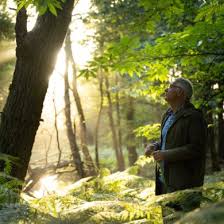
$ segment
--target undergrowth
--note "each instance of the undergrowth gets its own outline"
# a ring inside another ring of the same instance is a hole
[[[70,190],[63,197],[56,194],[52,194],[39,199],[33,199],[24,194],[19,198],[13,196],[17,194],[8,186],[1,184],[0,191],[0,223],[53,223],[69,224],[74,223],[86,224],[111,223],[118,224],[123,223],[134,224],[149,223],[147,224],[174,223],[184,223],[181,220],[194,209],[200,207],[199,211],[203,211],[204,207],[207,207],[223,200],[224,196],[224,184],[222,180],[223,172],[217,173],[206,177],[204,186],[200,188],[190,189],[160,196],[154,196],[154,181],[146,177],[139,175],[146,166],[150,165],[153,171],[154,165],[152,160],[140,157],[137,163],[132,167],[122,172],[110,173],[109,169],[101,169],[97,177],[89,177],[81,179],[70,186]]]

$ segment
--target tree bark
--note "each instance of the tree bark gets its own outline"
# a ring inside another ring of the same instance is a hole
[[[55,93],[52,95],[54,95],[53,102],[55,116],[54,125],[56,133],[56,139],[58,151],[58,157],[57,164],[56,166],[58,167],[60,163],[62,154],[61,146],[60,144],[59,133],[57,119],[57,110],[55,100]]]
[[[218,115],[218,150],[220,159],[224,160],[224,127],[223,112],[223,101],[222,101],[219,106],[220,111]]]
[[[221,169],[219,163],[218,154],[216,148],[215,139],[215,135],[214,126],[212,126],[208,128],[208,144],[209,150],[211,154],[211,158],[212,168],[213,171],[220,171]],[[211,112],[208,116],[208,122],[209,124],[213,124],[213,122],[214,122],[212,117],[212,113]]]
[[[100,103],[99,110],[96,123],[95,134],[95,159],[98,170],[100,168],[99,155],[99,138],[98,134],[99,136],[100,121],[102,113],[104,99],[103,88],[103,80],[102,71],[100,71],[99,78],[99,85],[100,99]]]
[[[78,145],[77,145],[75,129],[73,129],[73,126],[71,118],[71,105],[69,92],[69,88],[68,69],[68,61],[69,61],[67,53],[66,54],[66,67],[64,77],[64,97],[65,105],[67,105],[65,109],[66,129],[67,135],[69,142],[70,147],[74,163],[74,165],[80,178],[85,177],[85,174],[82,161],[81,162],[81,157],[79,151]],[[67,40],[69,37],[68,33],[66,39],[66,44],[67,46]],[[66,46],[65,47],[66,50]]]
[[[117,166],[120,171],[124,170],[125,168],[124,159],[122,151],[119,150],[118,144],[117,135],[114,123],[113,112],[112,101],[109,89],[109,81],[107,75],[105,78],[106,92],[108,103],[108,114],[109,118],[110,126],[112,133],[112,140],[113,146],[116,156],[117,162]]]
[[[71,40],[69,39],[67,39],[66,44],[67,45],[66,50],[66,54],[68,54],[68,58],[70,62],[71,60],[73,71],[73,83],[72,81],[73,86],[72,90],[73,94],[75,100],[78,113],[79,117],[80,130],[80,134],[81,148],[84,156],[85,164],[87,168],[87,171],[88,175],[96,175],[96,171],[94,163],[89,151],[87,144],[87,130],[85,117],[81,102],[81,101],[77,87],[77,75],[76,66],[75,62],[73,58],[71,44]],[[68,32],[68,36],[70,37],[70,29]]]
[[[49,133],[50,139],[49,138],[49,143],[46,150],[45,157],[45,168],[48,164],[48,158],[51,144],[52,140],[52,134]]]
[[[117,91],[115,96],[116,102],[116,111],[117,125],[118,141],[118,145],[119,151],[123,153],[122,150],[122,139],[121,124],[120,108],[120,100],[119,91]],[[116,86],[118,86],[118,77],[117,73],[115,78]]]
[[[136,161],[138,156],[136,150],[135,136],[133,131],[134,113],[133,97],[129,96],[128,95],[127,104],[127,110],[126,114],[127,124],[127,131],[126,129],[127,134],[126,137],[126,141],[128,153],[129,166],[132,166]]]
[[[16,22],[16,38],[17,44],[16,55],[17,59],[12,83],[10,87],[9,95],[1,117],[0,134],[0,152],[8,154],[19,158],[20,167],[13,165],[11,175],[20,179],[20,180],[24,180],[26,175],[27,169],[29,163],[36,132],[39,126],[44,99],[47,91],[49,76],[53,71],[58,51],[61,47],[69,24],[71,20],[71,15],[74,3],[74,0],[67,0],[63,5],[63,9],[58,11],[58,16],[54,16],[48,12],[42,16],[38,16],[35,27],[32,31],[27,32],[27,17],[25,9],[22,9],[18,12]],[[1,169],[3,169],[4,164],[1,164]]]

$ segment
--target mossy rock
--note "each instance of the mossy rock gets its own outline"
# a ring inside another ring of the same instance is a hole
[[[223,199],[224,199],[224,182],[222,181],[218,182],[213,182],[204,184],[202,192],[203,192],[203,197],[207,199],[207,201],[211,203],[212,202],[217,202]]]
[[[202,199],[202,195],[200,187],[199,189],[188,189],[180,191],[175,192],[168,194],[161,195],[154,198],[154,203],[156,203],[160,205],[164,208],[168,207],[169,208],[173,209],[175,211],[182,211],[187,212],[192,210],[200,206],[200,203]]]
[[[221,201],[210,206],[206,208],[201,209],[197,209],[194,211],[188,214],[178,221],[177,220],[176,224],[223,224],[224,222],[224,200]]]
[[[223,182],[224,180],[224,171],[217,171],[219,172],[215,172],[210,175],[206,175],[204,179],[204,182],[205,184],[210,183],[219,182]]]
[[[152,224],[152,221],[145,219],[142,219],[133,221],[127,222],[123,223],[125,224]]]
[[[177,221],[184,216],[185,213],[183,212],[175,212],[173,213],[172,213],[163,218],[163,224],[172,224]]]

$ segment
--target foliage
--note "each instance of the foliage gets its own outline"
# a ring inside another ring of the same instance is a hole
[[[16,206],[17,208],[17,203],[19,203],[20,199],[18,192],[19,189],[21,188],[22,182],[15,178],[11,176],[10,176],[12,165],[13,164],[18,164],[18,162],[17,158],[11,156],[6,154],[0,153],[0,159],[1,163],[3,160],[4,164],[4,169],[0,174],[0,211],[1,209],[0,216],[0,222],[3,223],[7,222],[8,223],[10,222],[10,218],[12,218],[12,210],[15,211]],[[14,214],[14,218],[15,220],[15,216]]]
[[[2,208],[1,207],[0,214],[0,223],[5,224],[13,224],[18,223],[18,224],[22,223],[27,224],[45,224],[53,220],[54,220],[51,216],[38,212],[27,204],[26,202],[20,200],[18,203],[14,203],[8,204]]]
[[[17,158],[11,156],[6,154],[0,153],[1,166],[2,165],[4,164],[4,169],[0,174],[0,223],[14,223],[10,221],[13,219],[14,221],[19,212],[15,210],[17,207],[21,207],[22,206],[18,205],[20,198],[18,193],[20,188],[21,188],[22,182],[15,178],[10,175],[11,174],[12,164],[17,164],[18,166],[18,162]],[[19,213],[25,215],[26,215],[25,211],[24,214],[20,209]]]
[[[11,174],[12,164],[16,164],[19,165],[18,163],[18,159],[12,156],[2,153],[0,153],[0,160],[4,162],[4,168],[3,172],[0,172],[0,181],[1,187],[17,192],[16,191],[21,187],[22,183],[22,182],[17,179],[9,175]]]
[[[54,195],[38,200],[32,201],[32,205],[34,206],[42,212],[53,215],[55,217],[60,218],[60,222],[65,223],[125,223],[134,220],[146,220],[150,223],[162,223],[161,218],[161,209],[159,205],[154,205],[145,207],[141,202],[142,192],[146,188],[150,188],[154,186],[152,181],[131,174],[127,171],[110,174],[109,170],[105,169],[100,171],[99,177],[93,178],[86,178],[79,181],[74,184],[69,194],[65,196],[61,197]],[[150,193],[153,194],[153,189]]]
[[[0,22],[1,26],[0,31],[0,41],[7,39],[13,39],[14,37],[14,22],[13,24],[12,20],[6,12],[2,11],[0,13]]]
[[[165,1],[163,0],[157,1],[155,6],[154,1],[121,1],[112,2],[109,4],[103,1],[93,1],[98,8],[90,16],[97,21],[98,26],[96,41],[101,47],[93,61],[89,63],[85,71],[86,76],[96,75],[99,68],[113,71],[123,74],[129,74],[132,78],[135,73],[139,78],[139,84],[136,89],[144,95],[148,95],[155,100],[161,95],[170,77],[175,77],[179,75],[189,78],[193,81],[195,88],[195,98],[197,106],[205,106],[211,108],[214,112],[221,109],[217,107],[222,98],[223,100],[223,76],[221,75],[223,70],[223,19],[224,9],[222,1]],[[220,84],[218,89],[214,90],[212,86],[217,83]],[[115,17],[115,12],[119,15],[119,17]],[[128,10],[129,16],[125,15]]]
[[[117,72],[125,78],[129,75],[128,83],[131,93],[135,90],[138,96],[150,94],[151,99],[160,96],[170,77],[176,77],[181,74],[191,79],[195,85],[195,95],[199,105],[207,106],[217,111],[219,102],[223,101],[223,19],[224,9],[222,1],[184,1],[158,0],[155,6],[155,1],[150,0],[106,1],[94,0],[97,10],[90,15],[98,22],[96,38],[99,48],[94,58],[81,74],[87,77],[97,77],[99,70],[108,75]],[[82,179],[71,186],[72,190],[64,196],[54,194],[40,199],[30,200],[28,205],[14,204],[22,213],[16,215],[14,210],[3,205],[1,214],[7,213],[7,217],[11,216],[28,223],[36,222],[41,223],[40,214],[44,217],[46,223],[158,223],[162,223],[162,216],[166,223],[173,223],[198,206],[198,210],[183,218],[179,223],[203,223],[203,216],[219,224],[223,213],[224,186],[223,181],[223,171],[205,178],[206,182],[202,188],[190,189],[160,196],[154,196],[154,181],[138,174],[150,164],[152,171],[154,167],[152,159],[141,156],[133,166],[124,171],[111,174],[109,170],[105,169],[100,170],[98,176]],[[37,7],[40,13],[45,13],[48,9],[56,16],[56,9],[61,7],[54,5],[57,1],[28,1],[22,0],[19,7],[27,6],[33,2]],[[159,136],[159,123],[140,127],[135,131],[138,136],[143,136],[150,140],[156,140]],[[10,191],[6,193],[10,186],[5,185],[0,196],[2,204],[13,202],[10,197],[14,194]],[[6,164],[5,172],[1,177],[9,179],[10,163]],[[212,86],[217,83],[221,85],[216,91]],[[208,217],[209,213],[216,215]],[[203,209],[209,205],[211,208]]]
[[[162,216],[165,223],[173,223],[180,219],[180,223],[185,223],[184,220],[191,220],[192,223],[199,223],[195,220],[200,220],[206,212],[208,219],[215,223],[216,217],[212,216],[213,213],[222,216],[221,209],[224,197],[223,191],[224,187],[222,182],[223,172],[216,173],[205,178],[206,182],[202,188],[189,189],[159,196],[154,196],[154,186],[153,181],[130,172],[137,168],[129,168],[128,170],[111,174],[109,170],[105,169],[101,170],[98,177],[90,177],[79,180],[70,186],[71,190],[63,196],[54,194],[38,199],[27,199],[27,195],[22,195],[24,199],[12,204],[12,203],[1,207],[0,218],[1,223],[81,223],[130,223],[147,223],[158,224],[163,223]],[[139,168],[146,167],[146,163],[151,163],[147,158],[144,162],[144,156],[134,166]],[[200,206],[201,208],[192,213],[189,212]],[[205,208],[211,205],[211,209]],[[218,204],[212,205],[218,202]]]
[[[139,127],[133,132],[135,132],[137,137],[144,137],[148,140],[151,141],[155,141],[159,139],[160,135],[160,124],[158,123],[154,123],[156,124],[141,126],[143,127]]]
[[[205,208],[217,201],[222,201],[224,195],[217,192],[223,192],[223,185],[220,181],[224,172],[217,173],[206,177],[206,181],[211,181],[206,183],[203,188],[198,188],[185,190],[159,196],[154,196],[153,185],[151,181],[145,178],[128,173],[128,170],[111,174],[108,170],[104,169],[98,177],[94,178],[90,177],[83,179],[71,185],[72,190],[64,196],[60,196],[53,194],[39,199],[29,200],[29,205],[26,203],[11,205],[1,210],[2,214],[7,214],[7,218],[11,214],[12,223],[19,223],[22,219],[24,223],[101,223],[151,223],[156,224],[162,223],[162,215],[165,223],[173,223],[200,205],[202,214]],[[219,198],[213,198],[214,194],[219,194]],[[196,212],[195,220],[198,220],[198,212]],[[211,210],[206,210],[208,214],[214,212]],[[190,215],[192,221],[195,215]],[[15,216],[15,211],[19,212]],[[214,218],[210,217],[211,221]]]
[[[37,10],[40,14],[41,15],[45,14],[48,10],[54,15],[57,16],[57,10],[62,9],[62,4],[67,0],[19,0],[18,2],[18,6],[17,11],[18,11],[24,7],[26,8],[30,5],[33,4],[36,8]]]

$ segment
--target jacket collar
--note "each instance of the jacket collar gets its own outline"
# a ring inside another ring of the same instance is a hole
[[[194,105],[189,102],[190,103],[186,103],[181,107],[179,108],[175,114],[175,118],[173,124],[172,123],[171,128],[177,121],[178,120],[183,116],[188,116],[192,114],[192,109],[195,109]],[[170,107],[166,112],[163,118],[162,123],[162,127],[163,127],[167,119],[172,112],[172,110]]]

